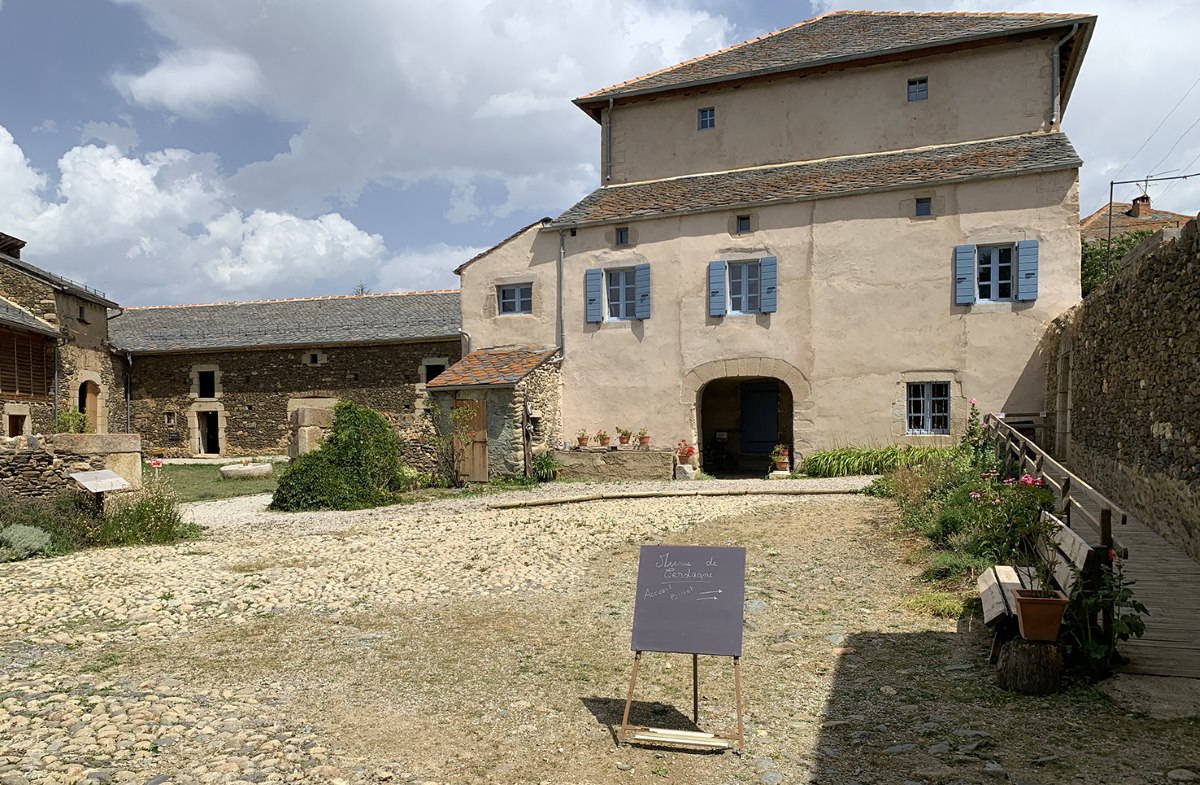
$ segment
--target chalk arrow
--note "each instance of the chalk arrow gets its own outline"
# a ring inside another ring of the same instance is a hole
[[[714,594],[718,594],[723,593],[723,590],[717,589],[719,590],[712,591],[700,592],[701,595]]]
[[[711,600],[715,601],[719,599],[716,597],[696,597],[697,601],[706,600]]]

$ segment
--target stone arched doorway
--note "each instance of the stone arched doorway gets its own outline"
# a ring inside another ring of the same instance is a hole
[[[78,388],[77,405],[78,411],[86,416],[89,433],[100,433],[100,387],[96,382],[89,380],[81,382]]]
[[[695,426],[693,438],[699,448],[701,465],[708,473],[745,474],[762,475],[769,467],[769,452],[776,442],[790,446],[794,457],[811,448],[808,437],[812,424],[805,414],[811,410],[811,386],[803,373],[789,362],[773,358],[751,357],[709,362],[695,367],[684,377],[681,398],[692,407]]]

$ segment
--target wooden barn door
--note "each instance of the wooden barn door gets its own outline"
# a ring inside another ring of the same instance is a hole
[[[470,425],[472,433],[470,443],[464,450],[464,458],[461,475],[464,480],[472,482],[488,482],[487,419],[486,402],[482,400],[457,400],[452,403],[455,408],[466,407],[471,410]]]

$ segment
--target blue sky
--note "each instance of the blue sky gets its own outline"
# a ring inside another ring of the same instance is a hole
[[[0,0],[0,28],[7,44],[0,82],[0,230],[27,239],[26,259],[101,288],[126,305],[349,293],[360,279],[376,291],[454,287],[452,267],[528,222],[567,208],[597,183],[599,128],[569,101],[579,94],[790,24],[834,7],[827,2],[761,3],[744,0],[623,0],[448,2],[437,4],[372,0]],[[1080,207],[1086,215],[1104,203],[1108,183],[1200,75],[1193,52],[1200,24],[1186,2],[927,2],[897,6],[866,1],[853,7],[926,10],[1067,10],[1099,13],[1101,22],[1063,125],[1086,161]],[[1122,179],[1200,162],[1200,92],[1197,86],[1121,174]],[[1151,188],[1157,205],[1185,212],[1200,210],[1200,181]]]

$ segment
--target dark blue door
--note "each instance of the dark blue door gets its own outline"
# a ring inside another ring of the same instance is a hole
[[[778,439],[778,386],[776,382],[757,382],[741,384],[741,414],[742,454],[766,454],[771,452]]]

